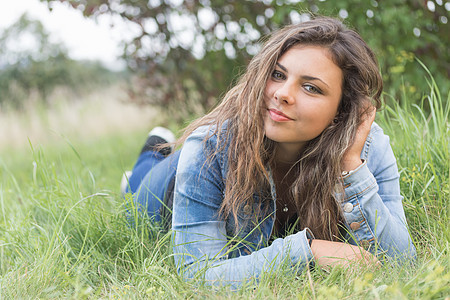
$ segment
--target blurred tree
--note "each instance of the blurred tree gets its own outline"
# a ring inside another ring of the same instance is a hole
[[[47,101],[49,94],[58,86],[65,86],[75,92],[79,92],[99,84],[107,82],[112,79],[111,72],[102,67],[99,63],[81,62],[70,59],[63,45],[51,41],[49,36],[41,22],[29,19],[26,15],[22,15],[17,21],[4,31],[0,33],[0,105],[6,105],[16,108],[21,108],[23,104],[31,94],[37,94],[38,98]]]
[[[65,59],[65,51],[61,46],[49,41],[49,37],[43,26],[40,22],[31,20],[24,14],[12,25],[3,31],[0,35],[0,103],[4,104],[7,103],[15,107],[20,107],[23,100],[30,94],[33,89],[40,91],[45,98],[52,86],[60,81],[64,77],[57,73],[61,70],[52,70],[52,64],[41,64],[50,57],[61,59]]]
[[[137,33],[130,42],[125,43],[123,55],[132,71],[141,79],[132,85],[132,93],[137,101],[162,105],[176,112],[198,114],[215,104],[217,97],[224,93],[249,60],[258,50],[262,36],[283,25],[308,19],[315,14],[337,16],[356,29],[375,50],[379,58],[387,89],[390,94],[407,93],[413,98],[419,98],[418,90],[425,91],[424,73],[414,59],[418,58],[428,66],[443,89],[448,90],[450,69],[448,43],[448,23],[450,4],[441,0],[426,1],[422,0],[392,0],[388,1],[372,0],[342,0],[338,1],[324,0],[251,0],[245,1],[227,0],[40,0],[48,3],[50,10],[54,2],[64,2],[83,12],[87,16],[97,16],[103,14],[119,15],[135,27]]]

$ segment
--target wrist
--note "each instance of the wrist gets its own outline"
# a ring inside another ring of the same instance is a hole
[[[344,160],[342,164],[342,171],[345,172],[349,172],[354,170],[360,166],[363,162],[363,160],[359,157],[354,157],[356,158],[346,159]]]

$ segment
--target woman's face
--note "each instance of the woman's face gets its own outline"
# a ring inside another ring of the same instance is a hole
[[[275,69],[267,82],[265,90],[265,101],[267,110],[264,119],[265,133],[268,138],[281,144],[285,148],[298,153],[306,143],[319,135],[333,120],[336,116],[342,93],[343,76],[342,71],[332,60],[328,49],[318,46],[294,46],[287,51],[278,61]]]

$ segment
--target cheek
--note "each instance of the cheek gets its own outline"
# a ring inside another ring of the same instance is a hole
[[[262,103],[264,106],[264,108],[268,108],[270,104],[272,98],[269,92],[270,91],[265,90],[264,93],[264,101],[262,101]]]
[[[274,91],[274,85],[272,81],[271,83],[270,79],[266,84],[264,91],[265,96],[269,98],[273,95]]]

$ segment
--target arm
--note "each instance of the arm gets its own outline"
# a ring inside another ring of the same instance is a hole
[[[262,248],[248,255],[234,258],[227,258],[232,247],[226,232],[226,222],[218,217],[218,213],[223,197],[225,169],[224,161],[218,154],[207,164],[208,149],[215,149],[215,137],[210,138],[204,147],[203,139],[206,134],[196,131],[185,142],[179,161],[175,189],[173,213],[173,226],[174,256],[178,272],[187,279],[199,276],[212,283],[228,283],[239,285],[247,280],[258,277],[264,272],[275,271],[281,264],[287,264],[293,268],[302,269],[312,257],[305,230],[289,236],[283,239],[277,239],[268,247]]]
[[[350,238],[350,243],[366,247],[370,245],[370,251],[374,251],[378,247],[377,252],[385,252],[386,256],[395,260],[402,261],[415,258],[415,249],[408,232],[400,191],[399,178],[395,157],[389,143],[389,139],[377,124],[372,125],[375,114],[375,110],[372,115],[363,122],[358,130],[354,145],[350,148],[343,161],[343,167],[345,171],[354,170],[348,175],[344,176],[343,181],[345,192],[342,206],[346,225]],[[362,164],[361,159],[365,160]]]

